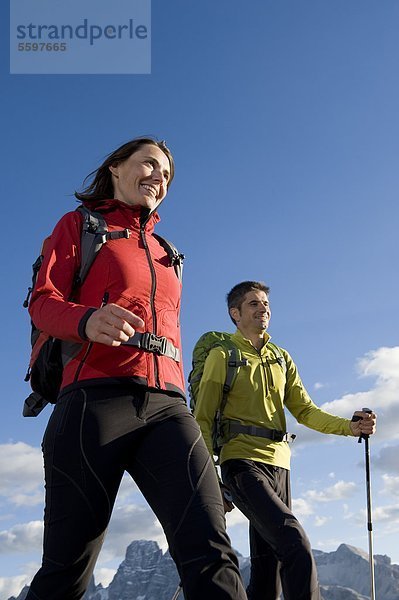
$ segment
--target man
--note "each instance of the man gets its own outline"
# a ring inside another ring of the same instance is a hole
[[[270,343],[270,336],[266,331],[270,322],[269,288],[261,282],[246,281],[236,285],[227,296],[229,314],[238,329],[230,338],[240,351],[246,365],[241,367],[228,396],[222,419],[224,443],[220,457],[221,471],[224,484],[230,489],[233,501],[250,522],[251,579],[247,591],[249,600],[276,600],[283,590],[285,600],[318,600],[320,595],[316,569],[309,541],[302,527],[291,510],[290,482],[289,477],[290,459],[289,436],[286,432],[285,407],[293,414],[297,421],[320,432],[356,436],[372,434],[375,430],[376,415],[360,411],[354,413],[358,420],[353,421],[328,414],[314,404],[304,388],[295,365],[288,352]],[[212,425],[222,397],[222,388],[226,378],[227,352],[221,347],[215,347],[210,352],[206,360],[199,390],[195,413],[209,451],[212,455]]]

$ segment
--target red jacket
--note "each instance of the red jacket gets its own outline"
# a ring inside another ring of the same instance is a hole
[[[164,249],[152,234],[154,225],[160,219],[155,212],[143,225],[142,208],[129,206],[116,200],[109,200],[92,209],[103,214],[110,231],[128,228],[131,233],[130,237],[107,241],[101,249],[89,271],[73,302],[67,299],[71,297],[72,283],[80,265],[80,246],[82,217],[79,212],[73,211],[63,216],[56,226],[50,240],[31,300],[29,310],[36,327],[55,337],[72,342],[79,342],[77,353],[66,365],[64,369],[62,388],[71,383],[108,378],[131,378],[149,387],[180,392],[184,396],[184,378],[182,364],[169,357],[144,351],[133,346],[110,347],[99,343],[89,343],[85,338],[84,328],[88,317],[93,311],[101,306],[105,298],[108,303],[115,303],[130,310],[145,321],[144,330],[168,338],[173,345],[181,350],[179,315],[180,311],[181,285]]]

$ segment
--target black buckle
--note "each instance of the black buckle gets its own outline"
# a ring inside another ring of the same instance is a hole
[[[166,354],[167,340],[165,337],[160,337],[155,334],[146,332],[143,335],[141,342],[141,347],[150,352],[162,354]]]
[[[170,262],[171,266],[180,265],[183,261],[185,259],[185,255],[181,253],[174,253],[170,260]]]
[[[277,430],[273,430],[275,429],[271,430],[270,431],[270,439],[273,439],[271,440],[280,442],[284,441],[287,441],[286,437],[287,435],[287,433]]]

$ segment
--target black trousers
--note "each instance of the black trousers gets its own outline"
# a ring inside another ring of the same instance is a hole
[[[44,545],[42,566],[33,579],[27,600],[73,600],[82,598],[90,580],[106,531],[123,474],[126,470],[135,481],[162,525],[168,541],[170,552],[177,566],[187,600],[245,600],[246,596],[239,572],[237,561],[226,532],[223,506],[216,474],[198,426],[182,398],[149,392],[143,387],[105,386],[83,388],[66,393],[59,398],[48,424],[43,441],[46,488],[44,524]]]
[[[309,541],[302,527],[291,510],[291,502],[289,470],[249,460],[234,459],[224,462],[221,467],[223,481],[229,487],[235,504],[250,521],[251,578],[247,590],[248,600],[277,600],[283,590],[284,600],[320,600],[320,595],[316,569]]]

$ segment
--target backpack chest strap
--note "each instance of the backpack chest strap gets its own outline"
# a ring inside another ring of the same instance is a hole
[[[137,347],[145,351],[166,356],[177,362],[180,362],[180,350],[172,344],[172,342],[165,337],[159,336],[149,332],[134,332],[136,333],[125,342],[122,342],[122,345],[129,345]]]

